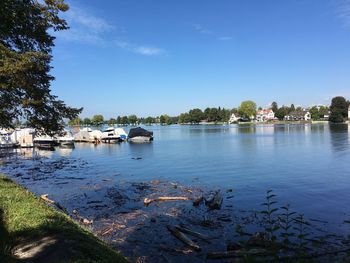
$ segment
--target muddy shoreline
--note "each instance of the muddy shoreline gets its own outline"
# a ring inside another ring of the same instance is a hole
[[[279,258],[310,255],[316,256],[323,253],[348,249],[348,238],[341,234],[331,235],[326,231],[327,223],[320,220],[314,220],[303,219],[306,223],[298,224],[304,227],[305,235],[302,239],[298,238],[297,221],[290,222],[296,235],[290,237],[290,244],[281,247],[283,230],[279,228],[272,235],[269,231],[269,226],[283,225],[281,219],[286,212],[280,205],[276,206],[279,210],[271,213],[270,222],[264,205],[259,211],[243,211],[235,201],[235,189],[211,189],[203,186],[183,185],[176,182],[162,180],[138,181],[130,181],[116,171],[112,176],[102,176],[92,179],[78,172],[83,169],[89,169],[89,163],[81,159],[62,158],[55,160],[48,158],[32,158],[26,159],[14,157],[10,157],[2,160],[2,170],[13,179],[38,195],[47,194],[49,198],[60,204],[73,219],[90,229],[99,237],[134,262],[229,262],[234,258],[246,259],[252,253],[264,252],[264,255],[253,255],[264,261],[272,259],[268,252],[273,251]],[[169,227],[178,227],[187,229],[207,237],[205,239],[185,233],[185,237],[201,248],[194,249],[169,231]],[[219,193],[223,203],[218,207],[210,210],[204,200],[213,193]],[[156,201],[144,206],[144,200],[160,197],[184,197],[189,200],[163,201]],[[271,241],[276,234],[277,249]],[[201,197],[205,198],[197,205],[192,204]],[[344,251],[337,256],[344,258]],[[328,254],[320,257],[324,259],[329,258]],[[60,172],[61,170],[69,171],[69,174]],[[227,253],[218,256],[216,252]],[[312,247],[316,242],[318,247]]]

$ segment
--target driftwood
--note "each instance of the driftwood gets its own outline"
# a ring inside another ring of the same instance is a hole
[[[249,250],[238,250],[230,251],[216,252],[208,253],[207,255],[207,259],[222,259],[229,258],[242,257],[248,255],[257,256],[266,255],[266,250],[262,249],[251,249]]]
[[[174,227],[180,231],[180,232],[188,234],[195,237],[199,238],[204,241],[208,243],[210,243],[210,241],[207,241],[211,238],[209,237],[204,235],[198,232],[192,230],[181,224],[180,226],[176,226]]]
[[[220,209],[223,201],[223,197],[221,196],[220,191],[213,191],[208,194],[208,195],[205,199],[205,203],[209,209],[210,210],[216,209]]]
[[[91,225],[93,222],[93,220],[89,220],[80,216],[77,210],[73,209],[75,210],[72,211],[73,213],[76,217],[80,223],[87,225]]]
[[[147,198],[144,199],[144,205],[148,205],[153,202],[160,201],[170,201],[185,200],[189,200],[189,198],[188,197],[184,197],[178,196],[180,197],[158,197],[153,199]]]
[[[44,194],[39,197],[46,202],[50,203],[51,204],[55,204],[55,201],[52,200],[48,198],[48,194]]]
[[[201,194],[201,196],[197,198],[193,201],[193,206],[198,206],[203,202],[204,198]]]
[[[168,230],[177,238],[188,246],[192,249],[196,251],[200,251],[201,250],[200,246],[195,243],[190,239],[183,233],[180,231],[175,227],[168,225],[167,226]]]
[[[68,211],[62,206],[57,202],[48,198],[48,194],[44,194],[40,196],[40,199],[50,204],[56,205],[55,206],[66,214],[68,215]]]

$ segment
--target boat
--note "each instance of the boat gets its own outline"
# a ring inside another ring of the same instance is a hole
[[[0,148],[2,149],[13,148],[17,146],[18,144],[14,141],[11,138],[11,132],[6,131],[4,130],[0,130]]]
[[[120,140],[120,136],[117,134],[116,133],[114,128],[112,127],[110,127],[108,128],[102,132],[101,141],[107,143],[115,142],[119,142]]]
[[[56,144],[56,139],[48,135],[44,134],[42,135],[38,135],[38,136],[34,138],[34,146],[41,148],[47,148],[52,149]]]
[[[140,127],[136,127],[138,128],[134,128],[130,129],[128,136],[128,140],[132,142],[135,142],[140,143],[153,141],[153,132],[146,130]]]
[[[30,148],[34,147],[34,143],[35,129],[31,128],[24,128],[20,129],[16,129],[11,135],[11,137],[12,141],[17,142],[21,148]]]
[[[75,134],[74,133],[74,137],[75,141],[80,142],[98,142],[100,141],[102,136],[102,132],[98,130],[92,130],[91,128],[85,127]]]
[[[122,128],[117,128],[116,127],[115,132],[120,138],[120,141],[126,141],[128,136],[124,129]]]
[[[62,135],[62,136],[57,137],[57,140],[58,144],[63,145],[74,145],[75,140],[71,132],[67,130],[65,130]]]

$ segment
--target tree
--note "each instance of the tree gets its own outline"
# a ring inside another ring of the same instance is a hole
[[[279,120],[283,120],[284,118],[288,113],[288,108],[284,106],[280,108],[279,108],[275,114],[275,115]]]
[[[295,111],[295,108],[294,104],[291,104],[290,109],[289,107],[289,112],[288,113]]]
[[[61,0],[47,0],[43,1],[29,0],[0,0],[0,53],[0,126],[6,128],[13,128],[14,119],[25,119],[30,126],[51,135],[63,130],[64,126],[64,119],[75,119],[82,110],[69,107],[55,95],[51,94],[50,85],[54,78],[49,73],[52,67],[50,65],[52,58],[51,54],[55,38],[49,32],[67,29],[68,27],[66,21],[60,18],[59,14],[68,10],[68,6]]]
[[[277,112],[278,108],[278,106],[277,102],[272,102],[271,105],[271,109],[275,114]]]
[[[143,121],[147,124],[151,124],[155,123],[155,119],[154,118],[149,116],[150,117],[148,117]]]
[[[133,125],[137,124],[137,121],[138,119],[136,115],[132,115],[128,116],[128,123]]]
[[[96,126],[103,124],[104,120],[104,117],[101,115],[94,115],[91,120],[92,124]]]
[[[113,118],[110,118],[108,121],[108,125],[114,126],[113,125],[117,124],[117,120]]]
[[[191,121],[190,115],[187,113],[182,113],[181,115],[180,113],[179,119],[179,123],[183,123],[182,124],[186,123],[190,123]]]
[[[204,115],[201,109],[195,108],[197,109],[193,109],[189,111],[190,121],[190,122],[195,123],[199,123],[204,117]]]
[[[91,125],[91,120],[88,118],[84,118],[83,123],[85,125]]]
[[[348,108],[349,106],[345,98],[340,96],[336,97],[335,96],[332,100],[330,108],[330,114],[329,121],[335,123],[339,123],[344,122],[344,121],[348,116]]]
[[[310,108],[309,112],[310,112],[312,120],[318,120],[320,117],[319,108],[316,106],[312,106],[314,107]]]
[[[252,101],[243,101],[240,106],[239,108],[239,112],[240,116],[244,118],[251,119],[255,117],[256,115],[256,103]]]
[[[75,118],[70,120],[69,119],[68,125],[71,126],[79,126],[81,125],[83,121],[78,117]]]
[[[121,117],[121,119],[120,124],[125,125],[126,125],[130,122],[127,121],[129,121],[127,116],[125,116]]]
[[[121,124],[121,116],[118,115],[117,120],[116,119],[117,124]]]
[[[159,119],[161,125],[167,124],[168,125],[172,124],[171,123],[171,121],[170,116],[169,116],[165,114],[166,115],[161,115]]]

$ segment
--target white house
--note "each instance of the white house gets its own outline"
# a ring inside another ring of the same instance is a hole
[[[275,119],[275,115],[273,111],[270,109],[261,109],[263,110],[258,110],[256,114],[256,119],[258,122],[262,122]]]
[[[348,118],[350,121],[350,106],[349,104],[348,113]]]
[[[232,113],[230,118],[228,122],[229,122],[229,124],[233,123],[238,122],[239,118],[239,117],[234,114],[236,113]]]
[[[309,111],[304,110],[302,111],[294,111],[285,116],[284,119],[288,121],[310,121],[311,119],[311,115]]]

